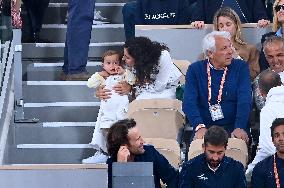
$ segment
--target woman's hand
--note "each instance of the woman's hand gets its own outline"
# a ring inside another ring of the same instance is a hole
[[[128,95],[131,90],[131,85],[124,81],[120,82],[116,85],[113,87],[113,90],[120,95]]]
[[[106,86],[99,86],[96,91],[96,97],[100,99],[101,100],[106,100],[110,98],[111,96],[110,97],[111,93],[111,90],[103,88]]]
[[[128,162],[128,160],[130,156],[130,152],[127,147],[128,146],[120,146],[119,150],[117,154],[117,162]]]
[[[263,28],[269,26],[270,22],[269,20],[262,19],[257,21],[259,22],[257,23],[258,27]]]
[[[190,24],[197,29],[203,29],[205,26],[204,21],[195,21]]]

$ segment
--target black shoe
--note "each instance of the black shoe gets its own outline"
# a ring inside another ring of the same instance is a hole
[[[35,43],[35,41],[34,37],[28,36],[30,37],[26,37],[22,38],[22,43]]]
[[[35,33],[34,35],[34,39],[36,43],[50,43],[52,42],[47,39],[44,39],[39,36],[39,33]]]

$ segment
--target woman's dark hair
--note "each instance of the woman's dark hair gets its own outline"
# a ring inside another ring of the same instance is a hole
[[[124,48],[126,48],[130,56],[134,58],[135,62],[134,67],[136,71],[137,85],[140,86],[144,85],[146,83],[151,83],[155,81],[155,75],[157,75],[159,71],[158,66],[160,57],[163,50],[168,50],[169,52],[169,49],[166,45],[158,43],[159,42],[152,41],[148,38],[144,37],[135,37],[126,41],[124,45]]]
[[[120,147],[120,146],[129,144],[128,137],[128,130],[136,126],[136,122],[132,119],[125,119],[123,120],[117,121],[117,122],[113,124],[111,128],[109,130],[107,137],[107,146],[108,152],[110,156],[116,159],[117,154]]]
[[[228,139],[228,134],[225,129],[219,126],[211,126],[206,132],[204,136],[204,145],[206,146],[208,143],[214,146],[222,146],[227,147]]]

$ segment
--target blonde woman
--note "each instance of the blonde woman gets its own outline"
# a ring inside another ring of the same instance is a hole
[[[258,64],[259,58],[259,52],[255,46],[248,44],[242,39],[241,34],[241,28],[242,30],[240,19],[236,12],[230,8],[228,7],[223,7],[216,12],[213,20],[214,30],[223,31],[228,31],[231,35],[231,40],[236,51],[236,57],[242,59],[248,63],[249,65],[250,73],[250,77],[252,81],[259,73],[260,71],[259,62]]]

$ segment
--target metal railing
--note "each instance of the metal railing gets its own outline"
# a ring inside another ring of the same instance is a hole
[[[9,127],[13,113],[14,100],[13,87],[13,62],[14,58],[13,37],[13,32],[11,24],[11,16],[9,15],[9,11],[1,9],[0,5],[0,164],[2,164],[5,150]]]

